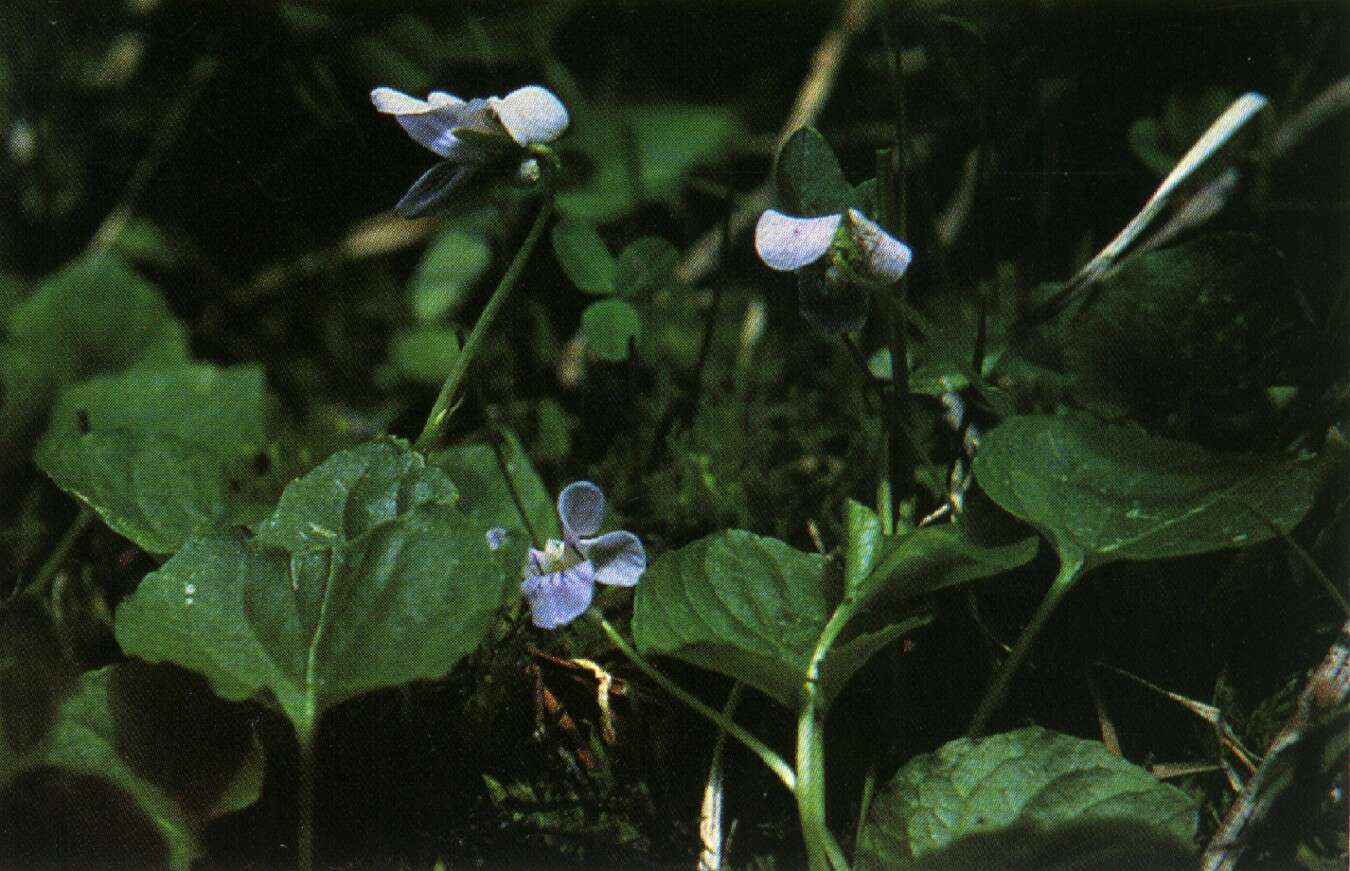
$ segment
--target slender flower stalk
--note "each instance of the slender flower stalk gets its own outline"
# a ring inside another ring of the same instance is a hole
[[[414,446],[425,454],[439,446],[446,421],[467,375],[469,367],[480,349],[489,328],[521,277],[526,263],[536,247],[552,214],[553,203],[551,193],[546,195],[526,236],[505,273],[494,290],[463,346],[460,350]]]

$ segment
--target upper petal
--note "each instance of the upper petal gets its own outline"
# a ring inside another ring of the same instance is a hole
[[[509,135],[521,147],[554,141],[566,130],[570,120],[567,110],[557,96],[547,89],[535,84],[515,90],[503,98],[489,98],[488,104]]]
[[[862,264],[869,276],[878,282],[888,284],[899,280],[906,272],[912,256],[910,247],[891,236],[857,209],[849,209],[848,214],[848,226],[850,238],[863,255]]]
[[[532,621],[538,628],[551,629],[569,623],[584,612],[590,606],[594,593],[595,570],[591,563],[583,562],[562,571],[527,578],[522,582],[521,589],[531,609]]]
[[[421,100],[389,87],[378,87],[369,92],[372,102],[378,112],[397,115],[427,112],[434,108],[430,102]]]
[[[562,489],[558,498],[558,512],[564,531],[564,538],[575,547],[580,537],[594,535],[599,529],[604,518],[605,502],[603,493],[597,485],[589,481],[576,481]]]
[[[791,272],[817,260],[828,250],[842,219],[839,214],[810,218],[793,217],[769,208],[760,216],[755,233],[755,248],[763,262],[772,269]]]
[[[583,551],[595,568],[595,581],[603,584],[630,587],[636,585],[647,565],[644,547],[636,535],[628,531],[620,530],[581,542]]]

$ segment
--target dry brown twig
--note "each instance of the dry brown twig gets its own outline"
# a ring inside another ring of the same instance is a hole
[[[1273,740],[1262,762],[1231,806],[1218,830],[1211,840],[1202,858],[1202,871],[1230,871],[1235,868],[1246,847],[1250,830],[1261,822],[1270,809],[1278,792],[1267,788],[1287,771],[1294,756],[1294,750],[1312,728],[1328,714],[1345,703],[1350,694],[1350,621],[1346,621],[1321,663],[1309,678],[1299,696],[1294,713]]]

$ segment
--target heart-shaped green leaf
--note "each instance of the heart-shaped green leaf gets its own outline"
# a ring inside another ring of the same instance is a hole
[[[840,213],[857,204],[855,189],[846,181],[839,163],[832,149],[820,133],[812,127],[804,127],[793,133],[779,152],[775,175],[780,206],[790,214],[810,217]]]
[[[566,184],[556,197],[560,214],[602,225],[626,214],[645,201],[663,201],[675,198],[685,176],[692,168],[719,159],[743,131],[735,115],[723,107],[673,103],[656,103],[625,108],[608,106],[605,112],[574,119],[575,133],[565,142],[564,153],[573,148],[584,153],[584,160],[564,161],[566,165],[591,165],[591,172],[574,184]]]
[[[194,538],[122,603],[115,618],[117,639],[126,653],[154,662],[172,662],[205,675],[218,695],[235,701],[267,692],[304,735],[325,709],[367,691],[442,676],[477,645],[504,597],[505,573],[488,546],[482,526],[448,503],[454,486],[399,440],[381,439],[338,454],[289,487],[256,539],[238,533]]]
[[[563,217],[554,226],[551,232],[553,250],[565,274],[578,289],[590,294],[607,295],[615,292],[618,264],[593,225],[581,220]]]
[[[1005,510],[1038,528],[1053,542],[1064,563],[1082,557],[1084,570],[1116,560],[1140,560],[1182,556],[1258,543],[1276,535],[1265,521],[1286,532],[1296,526],[1309,509],[1325,469],[1317,460],[1249,454],[1214,454],[1198,446],[1148,435],[1134,428],[1099,423],[1082,416],[1016,416],[1008,419],[984,436],[974,462],[975,476],[986,493]]]
[[[492,263],[492,249],[487,237],[486,225],[491,216],[490,212],[481,210],[452,218],[449,224],[429,245],[408,287],[407,293],[416,318],[424,323],[437,321],[456,313]]]
[[[21,867],[52,863],[90,867],[165,867],[186,870],[198,849],[197,835],[208,820],[253,804],[262,789],[263,759],[252,733],[253,714],[245,708],[217,701],[196,678],[178,670],[133,663],[113,666],[79,676],[62,649],[49,616],[35,598],[23,596],[0,606],[0,732],[0,818],[28,820],[22,832],[0,825],[0,855]]]
[[[932,869],[990,867],[1003,869],[1076,868],[1190,867],[1197,817],[1194,801],[1183,791],[1156,781],[1148,772],[1109,752],[1103,745],[1033,727],[976,740],[962,739],[945,744],[936,754],[912,758],[876,796],[860,835],[858,869]]]
[[[675,272],[679,259],[679,252],[672,243],[660,237],[648,236],[636,240],[623,249],[618,259],[615,282],[616,292],[627,297],[634,297],[664,289],[675,280]]]
[[[187,330],[171,313],[157,290],[113,254],[77,259],[42,281],[31,296],[11,312],[9,323],[10,342],[40,360],[56,385],[77,381],[97,372],[116,371],[141,363],[174,364],[188,359]]]
[[[633,633],[640,651],[675,656],[704,668],[724,673],[758,689],[794,710],[813,655],[832,612],[826,589],[826,561],[819,555],[798,551],[782,542],[738,529],[712,535],[660,557],[649,567],[635,594]],[[926,615],[901,615],[876,630],[835,644],[823,660],[820,684],[821,708],[825,707],[864,663],[882,646],[929,621]]]
[[[606,299],[591,304],[583,313],[582,328],[588,347],[603,359],[612,362],[622,362],[628,358],[631,343],[637,340],[641,330],[641,318],[636,309],[626,301],[619,299]]]
[[[244,366],[222,369],[206,364],[184,364],[169,369],[143,368],[90,379],[63,390],[34,458],[60,487],[93,508],[110,527],[150,553],[173,553],[192,532],[223,527],[232,521],[243,499],[235,495],[246,459],[262,446],[265,415],[263,377],[259,367]]]

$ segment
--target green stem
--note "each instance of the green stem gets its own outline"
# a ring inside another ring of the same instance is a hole
[[[1003,703],[1013,678],[1020,667],[1045,624],[1060,602],[1082,574],[1084,562],[1082,557],[1066,558],[1062,556],[1060,569],[1050,588],[1018,640],[1011,653],[998,669],[983,697],[967,731],[968,736],[975,737],[983,734],[992,715]]]
[[[339,563],[337,555],[330,552],[328,570],[314,631],[308,647],[305,672],[303,707],[295,723],[295,728],[299,751],[297,846],[297,866],[300,871],[312,871],[314,856],[314,811],[316,776],[316,756],[315,739],[319,717],[318,703],[319,691],[318,658],[320,649],[327,631],[328,617]]]
[[[299,749],[297,848],[297,868],[301,871],[309,871],[313,869],[315,778],[316,766],[313,723],[303,726],[297,725],[296,730]]]
[[[889,399],[884,411],[887,439],[887,476],[890,483],[891,498],[897,507],[891,514],[898,520],[902,514],[897,505],[913,495],[912,476],[913,452],[907,432],[910,372],[908,367],[907,340],[904,318],[896,310],[904,306],[906,293],[905,282],[904,277],[896,285],[881,289],[879,301],[891,357],[892,378]],[[889,232],[894,232],[897,225],[903,223],[896,214],[900,199],[896,192],[897,185],[904,183],[897,180],[893,163],[893,151],[884,149],[877,152],[877,164],[879,223]]]
[[[762,760],[790,792],[796,790],[797,776],[783,758],[733,720],[712,708],[682,688],[656,669],[641,656],[603,615],[598,609],[592,608],[588,613],[598,624],[613,644],[648,677],[680,701],[731,735]]]
[[[39,596],[45,596],[56,574],[67,561],[74,546],[95,520],[96,516],[92,510],[82,504],[77,515],[40,568],[31,583],[31,589]]]
[[[552,213],[553,200],[550,192],[540,207],[532,225],[504,274],[497,285],[455,360],[414,447],[425,454],[437,447],[456,396],[463,384],[469,367],[479,351],[488,329],[521,277],[528,259],[537,245]]]
[[[850,867],[838,843],[828,828],[826,817],[824,727],[825,713],[819,690],[820,674],[827,655],[853,613],[850,600],[845,600],[835,611],[822,631],[809,661],[801,697],[801,709],[798,722],[796,763],[797,785],[795,792],[800,822],[811,871],[845,871]]]

